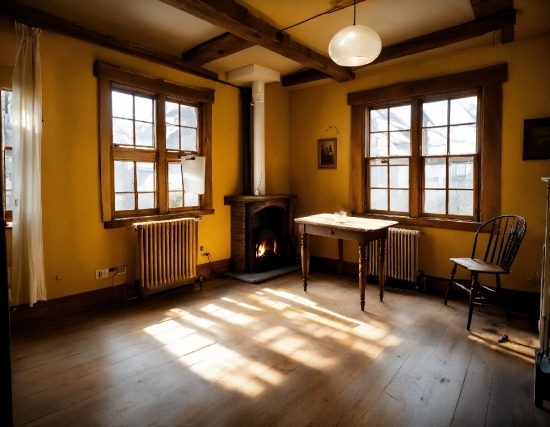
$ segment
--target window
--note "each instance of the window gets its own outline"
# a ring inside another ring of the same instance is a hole
[[[5,217],[6,221],[12,221],[12,159],[13,139],[12,116],[11,112],[12,104],[12,92],[8,90],[1,90],[1,104],[2,114],[1,118],[2,140],[2,162],[1,167],[3,183],[3,204],[5,211]]]
[[[477,206],[474,195],[474,181],[478,174],[476,170],[477,160],[477,94],[432,100],[427,99],[389,107],[371,107],[366,111],[369,130],[366,143],[368,179],[367,179],[369,211],[410,215],[410,183],[418,181],[422,182],[422,191],[421,212],[423,216],[453,217],[473,220]],[[421,169],[411,168],[411,145],[419,146]],[[421,134],[411,134],[411,118],[412,114],[423,122],[417,124],[417,128],[421,128]],[[421,174],[417,179],[410,179],[411,173]],[[412,104],[419,111],[413,112]]]
[[[423,196],[422,211],[423,215],[451,216],[462,217],[466,219],[475,219],[477,208],[477,199],[474,189],[475,179],[478,175],[477,168],[478,163],[477,158],[477,114],[478,96],[470,96],[426,102],[422,103],[422,146]]]
[[[137,220],[158,219],[208,214],[214,212],[211,208],[211,105],[213,101],[213,90],[190,88],[134,73],[101,63],[95,63],[94,72],[100,83],[100,139],[102,204],[103,218],[106,227],[124,226]],[[186,191],[183,180],[181,157],[204,156],[206,160],[205,195],[200,195]]]
[[[351,145],[352,167],[351,180],[356,214],[384,218],[393,218],[404,224],[473,230],[483,221],[499,214],[500,208],[500,148],[502,109],[502,84],[507,78],[506,64],[475,71],[348,94],[348,102],[352,107],[352,138]]]
[[[369,142],[366,146],[368,151],[369,193],[370,211],[409,213],[409,167],[411,152],[411,134],[410,130],[411,118],[411,108],[408,104],[391,107],[370,109],[370,123]]]

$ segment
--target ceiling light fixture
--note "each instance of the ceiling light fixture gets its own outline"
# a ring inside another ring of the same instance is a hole
[[[354,0],[354,21],[353,25],[345,28],[336,33],[330,41],[328,51],[331,58],[337,65],[353,67],[365,65],[370,63],[376,59],[380,53],[382,48],[381,39],[375,31],[368,27],[355,24],[356,12],[356,4]]]

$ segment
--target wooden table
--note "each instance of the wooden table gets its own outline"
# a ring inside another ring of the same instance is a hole
[[[307,291],[307,282],[309,267],[309,243],[308,235],[314,235],[337,238],[339,246],[339,260],[338,269],[340,274],[343,257],[343,240],[354,240],[358,242],[359,248],[359,287],[361,310],[364,311],[365,300],[366,270],[368,251],[368,242],[375,240],[380,240],[379,267],[380,301],[383,301],[385,273],[385,250],[387,238],[387,229],[399,222],[355,217],[347,217],[344,223],[336,222],[333,214],[319,214],[295,219],[299,226],[299,230],[301,234],[301,256],[304,291]]]

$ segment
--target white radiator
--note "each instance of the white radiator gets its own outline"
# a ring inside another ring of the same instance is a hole
[[[144,295],[173,287],[194,282],[197,276],[196,272],[198,245],[198,228],[197,219],[181,219],[134,224],[138,234],[139,276],[141,290]]]
[[[419,238],[420,232],[416,230],[412,230],[399,228],[389,228],[386,248],[385,269],[385,274],[386,278],[393,278],[413,283],[417,280],[418,270]],[[378,276],[378,266],[379,260],[380,240],[369,242],[369,254],[367,268],[367,275]]]

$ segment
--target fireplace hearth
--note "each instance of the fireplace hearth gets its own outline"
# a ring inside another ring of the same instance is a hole
[[[296,249],[296,242],[293,234],[294,212],[296,201],[296,195],[266,195],[262,196],[226,196],[223,203],[231,207],[231,269],[236,272],[255,273],[263,272],[289,265],[293,260]]]

